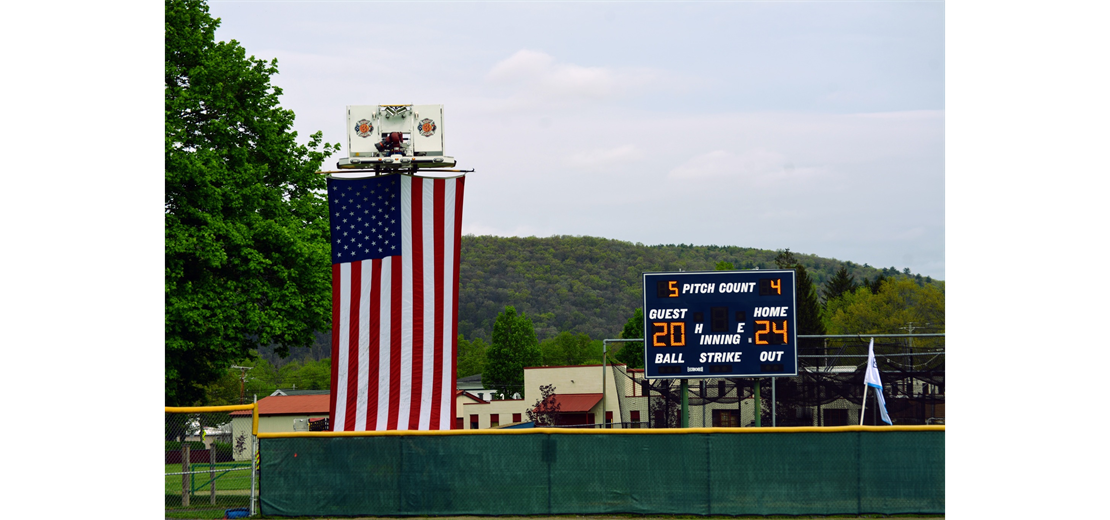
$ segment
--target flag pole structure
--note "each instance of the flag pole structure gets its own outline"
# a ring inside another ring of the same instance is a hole
[[[457,161],[444,154],[443,105],[355,105],[347,106],[348,158],[340,159],[336,167],[348,176],[328,175],[327,181],[331,242],[333,300],[332,361],[329,424],[332,431],[410,430],[451,430],[457,412],[455,403],[460,243],[465,171],[451,169]],[[460,173],[452,176],[441,175],[445,171]]]
[[[882,393],[882,385],[873,350],[874,341],[871,337],[869,348],[867,367],[865,374],[864,387],[864,394],[860,418],[860,425],[863,425],[866,400],[867,387],[869,386],[875,389],[878,410],[881,414],[882,421],[892,426],[892,422],[889,417],[886,410],[885,403]]]
[[[866,407],[866,402],[867,390],[868,386],[865,381],[863,388],[863,392],[862,405],[860,415],[860,426],[862,426],[864,422],[865,411]]]

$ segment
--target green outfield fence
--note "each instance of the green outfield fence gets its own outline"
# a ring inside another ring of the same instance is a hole
[[[411,432],[260,434],[260,506],[262,515],[287,516],[526,515],[597,514],[794,515],[944,514],[944,426],[845,427],[639,429],[603,431],[547,429]]]

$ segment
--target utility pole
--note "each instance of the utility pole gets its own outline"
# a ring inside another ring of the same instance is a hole
[[[254,367],[233,365],[229,368],[235,369],[239,369],[241,371],[240,378],[241,387],[240,398],[240,404],[244,404],[244,388],[246,377],[246,372]]]

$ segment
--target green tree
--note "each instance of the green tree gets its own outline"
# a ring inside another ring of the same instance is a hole
[[[788,249],[780,250],[774,261],[779,269],[793,269],[795,273],[797,312],[797,335],[824,335],[826,328],[821,313],[821,307],[818,299],[816,287],[804,266],[800,263],[792,252]],[[820,340],[813,340],[815,344],[820,344]]]
[[[628,368],[644,368],[644,346],[642,342],[627,342],[621,344],[620,348],[615,357],[617,360],[626,364]],[[642,339],[644,332],[644,321],[642,308],[637,308],[632,316],[625,324],[620,335],[621,339]]]
[[[211,18],[203,0],[166,0],[165,9],[165,404],[188,405],[204,401],[206,385],[221,378],[233,362],[247,358],[249,350],[272,344],[283,357],[291,347],[312,345],[314,331],[330,328],[330,265],[324,178],[316,173],[325,158],[338,149],[338,145],[321,145],[321,133],[313,134],[307,145],[298,144],[292,128],[295,115],[277,104],[282,90],[269,82],[277,70],[276,62],[249,57],[237,42],[216,42],[213,34],[221,21]]]
[[[220,378],[207,385],[205,402],[214,406],[240,404],[241,390],[241,384],[243,384],[242,391],[244,402],[249,402],[252,400],[251,395],[246,392],[245,385],[241,380],[241,371],[237,369],[233,369],[229,368]]]
[[[457,377],[461,378],[482,373],[487,358],[488,344],[480,338],[470,341],[464,339],[463,335],[459,334],[458,341]]]
[[[822,309],[818,299],[816,287],[809,276],[805,267],[798,263],[794,268],[796,275],[798,305],[797,326],[799,335],[821,335],[827,333],[821,314]],[[809,342],[815,344],[820,344],[822,340],[816,339]]]
[[[278,387],[274,383],[277,370],[263,358],[257,355],[256,351],[251,351],[251,358],[238,361],[234,365],[245,367],[251,367],[248,371],[229,367],[220,378],[205,387],[206,395],[204,402],[210,405],[220,405],[241,404],[240,400],[241,396],[244,403],[252,402],[255,395],[262,397],[272,394]],[[330,379],[330,359],[329,361],[329,375]]]
[[[826,304],[845,293],[854,292],[858,285],[855,281],[854,275],[849,274],[847,267],[842,264],[833,277],[826,282],[822,295]]]
[[[928,327],[932,330],[944,332],[944,284],[921,286],[908,277],[897,277],[884,281],[876,294],[864,286],[830,302],[827,308],[829,334],[905,333],[902,327],[913,321],[918,327]]]
[[[588,335],[583,333],[576,335],[564,330],[559,334],[540,343],[540,348],[543,366],[570,366],[581,365],[597,356],[593,352],[593,344]]]
[[[297,388],[300,389],[325,390],[330,388],[331,366],[331,362],[330,358],[325,358],[321,360],[312,360],[306,359],[298,373],[299,382]]]
[[[870,290],[872,294],[879,294],[882,284],[888,279],[883,273],[879,273],[873,281],[865,277],[860,286],[865,287]]]
[[[724,271],[735,270],[734,266],[731,262],[723,261],[718,261],[715,266],[715,271]]]
[[[499,314],[493,326],[492,343],[487,352],[485,368],[482,373],[483,384],[489,388],[498,392],[504,398],[510,397],[515,393],[524,394],[524,377],[523,368],[531,366],[539,366],[542,360],[532,320],[522,313],[518,315],[514,306],[506,306],[503,312]]]
[[[774,262],[779,269],[789,269],[794,267],[798,262],[794,254],[790,251],[789,247],[783,250],[778,250]]]

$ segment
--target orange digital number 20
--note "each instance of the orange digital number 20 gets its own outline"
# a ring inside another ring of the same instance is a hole
[[[653,340],[652,344],[656,347],[667,347],[665,346],[679,347],[685,345],[685,326],[684,322],[652,322],[654,332],[652,336]]]

